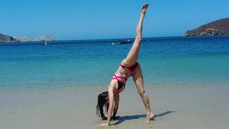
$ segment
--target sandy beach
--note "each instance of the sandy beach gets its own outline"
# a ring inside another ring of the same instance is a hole
[[[222,84],[216,84],[218,85],[206,86],[190,86],[186,85],[170,86],[166,85],[146,86],[146,90],[150,98],[152,109],[156,116],[154,121],[146,122],[145,121],[146,114],[142,103],[139,96],[136,91],[134,86],[128,86],[121,96],[120,108],[118,114],[120,117],[119,119],[111,122],[112,126],[108,127],[116,129],[122,128],[129,129],[147,129],[151,128],[158,129],[163,129],[170,128],[175,129],[179,128],[190,129],[213,129],[218,128],[223,129],[227,129],[229,126],[227,114],[229,114],[229,104],[228,102],[229,96],[227,95],[229,88]],[[1,104],[0,113],[0,128],[3,129],[60,129],[87,128],[93,128],[102,129],[107,127],[99,127],[98,125],[103,122],[95,114],[96,99],[97,95],[102,89],[102,87],[92,88],[75,88],[71,87],[67,88],[44,88],[36,89],[32,88],[18,89],[0,89],[0,100]]]

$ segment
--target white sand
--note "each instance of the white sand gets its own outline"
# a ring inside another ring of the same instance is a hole
[[[142,129],[146,129],[150,128],[159,129],[217,129],[229,129],[229,118],[227,117],[229,113],[229,96],[227,95],[229,92],[229,87],[217,84],[218,85],[206,86],[146,86],[146,90],[150,98],[152,109],[156,116],[155,121],[145,122],[145,110],[139,96],[136,92],[134,86],[128,86],[121,96],[120,108],[118,114],[120,117],[117,121],[112,121],[113,125],[109,128]],[[31,88],[23,89],[0,89],[0,129],[78,129],[85,128],[89,129],[94,128],[102,129],[106,127],[99,127],[98,125],[103,122],[95,114],[95,110],[97,95],[99,92],[103,92],[101,88],[95,87],[97,88],[63,88],[35,89]]]

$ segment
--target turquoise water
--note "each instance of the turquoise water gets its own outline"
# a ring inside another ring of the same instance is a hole
[[[80,87],[107,86],[113,74],[118,67],[120,62],[127,54],[132,44],[119,45],[118,43],[119,39],[112,39],[110,40],[93,40],[71,41],[56,41],[50,42],[45,46],[43,42],[29,43],[6,43],[0,44],[0,88],[25,87]],[[222,85],[226,86],[229,82],[229,36],[224,36],[222,37],[179,37],[157,38],[144,38],[140,52],[139,61],[141,64],[145,81],[145,85],[153,86],[162,85],[206,85]],[[129,82],[133,81],[129,78]]]

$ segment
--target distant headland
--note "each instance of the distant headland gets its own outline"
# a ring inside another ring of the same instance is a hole
[[[11,36],[5,35],[0,33],[0,42],[28,42],[43,41],[52,41],[57,40],[57,39],[51,36],[46,34],[47,35],[43,35],[39,37],[35,38],[33,38],[25,36]]]
[[[197,28],[192,30],[188,30],[184,35],[185,36],[201,36],[216,35],[229,35],[229,18],[225,18],[223,19],[217,20],[206,24],[201,26]]]
[[[18,42],[20,41],[16,39],[11,36],[5,35],[0,33],[0,42]]]

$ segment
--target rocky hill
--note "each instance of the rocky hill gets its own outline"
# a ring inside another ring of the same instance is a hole
[[[16,39],[11,36],[5,35],[0,33],[0,42],[17,42],[20,41]]]
[[[199,36],[214,35],[229,35],[229,18],[225,18],[223,19],[217,20],[201,26],[197,28],[192,30],[188,30],[184,35],[185,36]]]
[[[37,41],[52,41],[57,40],[57,39],[48,35],[45,35],[35,38],[24,36],[10,36],[2,34],[0,34],[0,42],[22,42]]]
[[[51,36],[46,34],[47,35],[45,35],[35,38],[24,36],[16,36],[12,37],[22,42],[35,41],[52,41],[57,40],[57,39]]]

